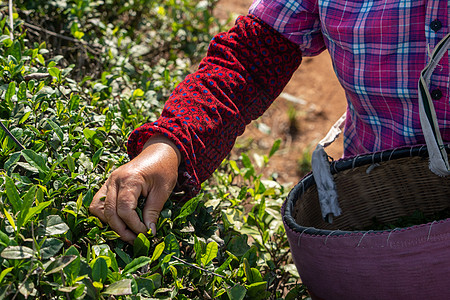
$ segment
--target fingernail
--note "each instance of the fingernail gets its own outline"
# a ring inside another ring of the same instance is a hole
[[[151,232],[152,230],[152,235],[156,235],[156,224],[155,223],[151,223],[150,226]]]

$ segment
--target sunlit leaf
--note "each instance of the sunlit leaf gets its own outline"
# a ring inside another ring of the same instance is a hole
[[[151,262],[155,261],[160,257],[164,250],[165,246],[164,240],[156,246],[151,258]]]
[[[130,279],[124,279],[120,281],[118,281],[113,283],[104,289],[103,294],[119,296],[122,295],[128,295],[132,294],[131,285],[132,280]]]
[[[6,217],[10,224],[13,228],[15,231],[16,229],[16,225],[14,220],[10,213],[4,208],[3,211]]]
[[[48,71],[51,76],[55,78],[59,81],[61,80],[61,72],[58,68],[54,67],[50,67],[49,69],[48,67]]]
[[[5,269],[0,273],[0,283],[2,282],[4,278],[14,267],[10,267]]]
[[[45,223],[44,221],[44,225],[45,235],[50,236],[55,235],[62,234],[68,231],[69,229],[68,225],[62,220],[60,216],[56,215],[51,215],[47,217]]]
[[[148,254],[150,247],[150,242],[146,236],[144,234],[140,233],[139,234],[134,241],[133,248],[134,256],[136,257],[140,256],[144,256]]]
[[[201,261],[204,266],[208,265],[213,259],[217,257],[218,251],[218,246],[216,242],[209,242],[206,248],[205,254],[201,256]]]
[[[34,253],[33,249],[30,248],[25,246],[10,246],[6,248],[1,252],[1,257],[8,259],[27,259],[33,257],[35,253]]]

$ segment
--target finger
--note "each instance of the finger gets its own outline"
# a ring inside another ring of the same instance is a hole
[[[138,214],[137,215],[136,208],[138,203],[138,199],[141,194],[141,189],[139,184],[132,184],[128,186],[121,186],[118,193],[117,206],[117,214],[126,225],[135,233],[143,233],[147,232],[147,228],[141,221]]]
[[[118,216],[117,211],[117,187],[113,179],[108,187],[106,198],[104,204],[104,214],[106,221],[115,232],[119,235],[121,239],[132,244],[136,236],[132,231],[128,229],[124,221]]]
[[[90,213],[98,217],[101,221],[106,222],[106,219],[104,215],[104,202],[106,197],[108,180],[97,192],[94,196],[89,208]]]
[[[143,216],[144,222],[147,228],[152,230],[152,234],[156,234],[156,225],[161,211],[171,192],[168,192],[163,189],[153,189],[149,194],[147,198],[143,212]]]

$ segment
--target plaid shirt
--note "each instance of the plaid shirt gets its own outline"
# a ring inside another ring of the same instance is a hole
[[[299,46],[304,56],[313,56],[327,48],[331,56],[336,75],[345,90],[348,102],[347,117],[344,132],[344,155],[346,156],[417,144],[424,144],[424,140],[420,124],[418,109],[418,81],[420,72],[426,65],[429,51],[449,32],[449,1],[429,0],[412,0],[408,1],[390,0],[365,1],[353,0],[255,0],[249,11],[271,26],[280,33]],[[446,54],[432,76],[430,88],[444,141],[450,141],[449,79],[448,55]]]
[[[188,76],[177,87],[169,98],[159,120],[145,124],[133,131],[128,140],[128,154],[132,158],[139,154],[148,138],[155,134],[162,134],[174,141],[183,157],[177,189],[186,191],[189,197],[200,191],[200,183],[208,178],[230,151],[237,136],[242,134],[246,125],[260,116],[280,93],[300,64],[302,56],[313,56],[327,49],[331,55],[335,71],[346,93],[348,101],[347,118],[344,133],[344,155],[348,156],[387,149],[424,143],[418,112],[418,84],[419,74],[428,61],[428,53],[448,31],[448,1],[402,0],[295,0],[255,0],[248,16],[240,17],[233,28],[227,32],[218,34],[211,42],[207,55],[200,65],[198,71]],[[444,141],[450,141],[450,120],[448,99],[449,79],[448,55],[446,54],[432,76],[430,88]]]

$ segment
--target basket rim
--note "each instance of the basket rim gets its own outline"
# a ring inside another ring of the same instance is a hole
[[[353,231],[345,230],[336,230],[320,229],[313,227],[306,227],[298,224],[292,215],[297,199],[309,188],[315,184],[313,173],[311,171],[297,183],[289,193],[285,202],[283,220],[290,229],[298,233],[311,235],[326,236],[341,236],[348,235],[374,233],[373,234],[397,231],[422,225],[418,224],[413,226],[382,230],[357,230]],[[342,171],[366,165],[388,161],[408,157],[428,157],[427,145],[416,145],[414,146],[409,146],[354,156],[337,160],[331,162],[330,167],[331,174],[336,174]],[[445,149],[448,154],[450,151],[450,146],[446,143]]]

